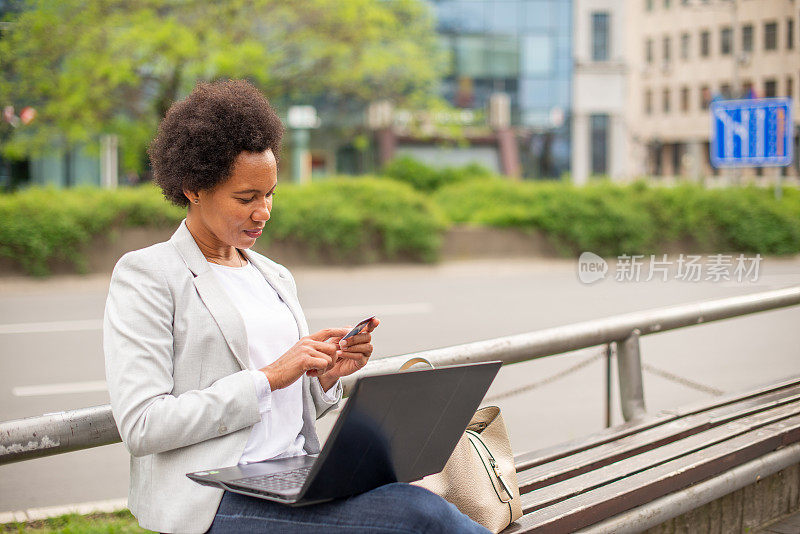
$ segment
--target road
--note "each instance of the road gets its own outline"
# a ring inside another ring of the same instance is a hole
[[[433,266],[398,265],[351,268],[293,268],[312,331],[326,326],[352,324],[367,315],[376,314],[383,320],[374,336],[375,358],[530,331],[639,310],[761,291],[800,283],[800,258],[762,260],[757,281],[713,281],[687,282],[679,279],[619,282],[611,276],[590,286],[579,281],[574,260],[503,260],[452,262]],[[91,275],[38,280],[0,277],[0,421],[106,403],[100,326],[109,275]],[[778,310],[642,338],[646,403],[651,412],[752,387],[800,372],[800,308]],[[516,452],[548,446],[601,429],[604,425],[605,365],[601,358],[561,377],[563,372],[598,353],[595,349],[504,367],[489,392],[490,397],[524,386],[531,386],[524,392],[499,400]],[[121,444],[0,467],[0,512],[127,497],[128,454]],[[333,422],[330,417],[319,422],[323,437]],[[620,410],[614,405],[613,422],[621,422]]]

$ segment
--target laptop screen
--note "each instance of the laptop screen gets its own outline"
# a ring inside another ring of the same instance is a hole
[[[439,471],[443,468],[501,366],[501,362],[489,362],[365,377],[360,379],[327,441],[314,470],[319,472],[305,493],[305,498],[314,499],[331,493],[356,494],[386,483],[409,482]]]

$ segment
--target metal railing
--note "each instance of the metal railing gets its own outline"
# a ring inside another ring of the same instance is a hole
[[[620,315],[522,334],[373,360],[364,369],[343,379],[345,395],[349,394],[358,377],[395,371],[412,356],[424,357],[436,366],[499,360],[508,365],[601,345],[616,346],[621,408],[626,422],[646,415],[639,340],[641,336],[800,304],[800,285],[788,288],[735,297],[667,307]],[[10,421],[0,423],[0,465],[25,460],[120,442],[120,438],[109,404]]]

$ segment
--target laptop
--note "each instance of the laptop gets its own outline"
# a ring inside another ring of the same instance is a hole
[[[188,477],[198,483],[221,488],[229,491],[295,506],[301,506],[359,494],[391,482],[410,482],[442,470],[502,364],[498,361],[366,376],[357,381],[319,456],[305,455],[189,473]]]

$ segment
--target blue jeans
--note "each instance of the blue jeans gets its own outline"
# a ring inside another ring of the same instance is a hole
[[[269,501],[225,491],[214,520],[207,534],[250,533],[260,532],[277,533],[317,533],[328,534],[361,533],[407,534],[430,533],[487,534],[488,530],[470,519],[449,502],[425,489],[405,483],[391,483],[354,497],[301,507],[291,507]]]

